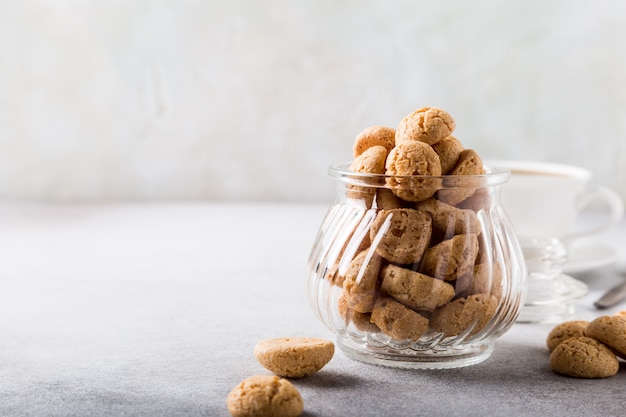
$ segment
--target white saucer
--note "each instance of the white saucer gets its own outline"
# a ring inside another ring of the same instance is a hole
[[[588,271],[609,265],[617,261],[617,252],[612,247],[598,242],[581,240],[572,243],[568,250],[568,259],[563,268],[563,272],[567,274],[584,272]]]

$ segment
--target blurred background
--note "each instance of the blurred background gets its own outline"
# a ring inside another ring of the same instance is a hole
[[[329,201],[335,192],[326,170],[332,162],[350,159],[353,138],[365,127],[378,124],[394,126],[407,114],[426,105],[447,109],[457,121],[456,137],[487,159],[529,159],[582,165],[594,171],[594,183],[611,186],[626,198],[626,2],[619,0],[523,0],[495,1],[333,0],[304,1],[284,0],[167,0],[157,1],[33,0],[16,2],[0,1],[0,198],[6,200],[87,201],[142,200],[238,200]]]

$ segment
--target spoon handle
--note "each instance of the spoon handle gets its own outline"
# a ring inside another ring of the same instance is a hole
[[[601,298],[597,300],[594,304],[598,309],[602,309],[611,307],[623,301],[626,297],[626,279],[622,283],[608,290]]]

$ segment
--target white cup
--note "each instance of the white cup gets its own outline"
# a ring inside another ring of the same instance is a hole
[[[559,239],[568,245],[576,238],[591,236],[608,230],[621,221],[624,209],[622,200],[618,194],[606,187],[589,185],[592,175],[589,170],[575,166],[541,162],[523,161],[489,161],[486,166],[505,168],[511,170],[511,178],[501,189],[501,203],[508,214],[519,236],[532,237],[550,237]],[[575,230],[577,216],[581,210],[601,202],[609,208],[607,217],[602,223],[584,230]]]

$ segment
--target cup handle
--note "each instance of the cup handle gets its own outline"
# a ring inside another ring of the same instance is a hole
[[[606,187],[598,186],[600,187],[591,187],[586,190],[577,197],[577,209],[580,211],[585,207],[593,200],[603,200],[608,206],[610,211],[608,220],[601,225],[582,231],[571,233],[565,236],[564,240],[569,241],[578,238],[593,235],[607,230],[613,227],[622,220],[624,212],[624,205],[620,196],[614,191]]]

